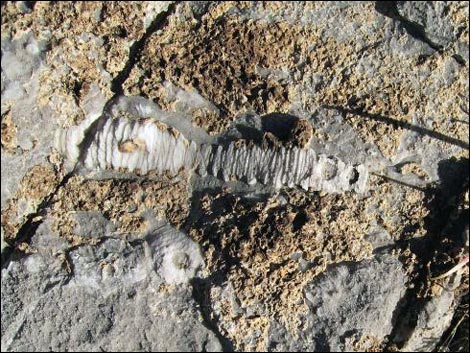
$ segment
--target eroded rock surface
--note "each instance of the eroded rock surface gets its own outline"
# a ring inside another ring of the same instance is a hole
[[[468,268],[449,278],[439,278],[468,252],[468,208],[469,119],[468,2],[102,2],[2,2],[1,125],[2,348],[8,351],[39,350],[327,351],[433,349],[450,324],[462,293],[468,292]],[[455,285],[451,296],[441,290],[451,280]]]
[[[134,351],[138,350],[153,351],[220,351],[222,346],[214,334],[204,326],[196,302],[192,299],[190,288],[169,286],[182,281],[181,264],[174,264],[176,257],[186,257],[191,261],[196,262],[194,254],[181,249],[182,240],[178,241],[179,253],[171,253],[158,244],[163,233],[157,232],[144,241],[131,244],[121,239],[108,238],[95,246],[84,246],[68,252],[66,257],[58,255],[54,257],[46,253],[36,253],[20,261],[11,262],[2,272],[2,346],[7,350],[47,350]],[[194,271],[186,271],[187,281],[194,275]],[[50,237],[39,228],[37,236]]]

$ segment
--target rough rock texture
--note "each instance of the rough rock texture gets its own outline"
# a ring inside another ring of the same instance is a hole
[[[350,351],[354,348],[351,344],[351,340],[357,341],[366,336],[380,342],[383,338],[391,333],[395,319],[393,315],[398,303],[403,296],[405,289],[406,276],[401,270],[401,264],[394,258],[379,258],[378,260],[364,261],[358,264],[340,264],[329,268],[327,273],[320,276],[305,287],[304,292],[306,302],[311,312],[307,316],[309,334],[318,339],[317,350]]]
[[[139,350],[342,351],[429,350],[448,337],[448,325],[459,320],[457,306],[468,289],[468,266],[451,278],[439,277],[468,254],[469,174],[469,30],[467,2],[232,2],[18,2],[1,2],[1,124],[2,350]],[[451,294],[441,289],[449,282],[454,283]]]
[[[452,319],[452,311],[450,309],[454,300],[454,296],[452,291],[444,291],[442,295],[431,299],[425,306],[419,315],[417,325],[411,336],[407,340],[403,348],[404,351],[431,351],[435,348],[443,333],[449,326]]]
[[[162,255],[161,250],[146,241],[132,244],[120,239],[109,238],[96,246],[84,246],[68,252],[67,257],[37,253],[17,262],[12,262],[2,272],[2,348],[9,351],[23,350],[64,351],[75,350],[100,351],[105,350],[134,351],[138,350],[153,351],[219,351],[221,346],[214,333],[206,328],[189,289],[169,286],[156,274],[156,264]],[[52,237],[43,228],[38,229],[37,236]],[[150,242],[157,241],[161,234],[157,233],[148,238]]]

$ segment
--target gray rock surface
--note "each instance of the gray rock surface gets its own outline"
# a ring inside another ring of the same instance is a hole
[[[83,246],[69,252],[66,257],[51,258],[48,254],[33,254],[18,261],[11,262],[2,272],[2,349],[7,351],[42,350],[66,351],[73,350],[102,351],[221,351],[221,345],[213,333],[204,326],[197,305],[191,297],[191,287],[175,286],[165,289],[164,283],[157,273],[151,246],[145,241],[132,245],[122,240],[109,238],[97,246]]]
[[[78,2],[2,2],[1,73],[1,148],[2,350],[235,351],[331,351],[407,349],[432,350],[451,323],[457,298],[440,290],[444,280],[431,280],[468,252],[468,240],[455,235],[468,213],[469,105],[468,2],[350,2]],[[303,164],[299,157],[308,152],[329,163]],[[468,271],[455,278],[458,289],[467,282]],[[322,176],[308,185],[301,180],[315,173]],[[220,145],[231,149],[218,154]]]
[[[415,31],[417,31],[416,35],[421,35],[437,46],[446,46],[455,41],[458,36],[458,31],[463,29],[452,25],[451,15],[452,5],[447,1],[434,2],[404,1],[402,2],[397,2],[397,8],[400,15],[405,19],[416,25]]]
[[[11,124],[16,127],[17,134],[11,142],[11,153],[5,153],[6,146],[2,140],[1,163],[1,181],[2,185],[1,194],[1,207],[4,208],[7,200],[13,196],[19,183],[27,171],[36,165],[48,163],[46,157],[50,154],[54,138],[54,131],[57,127],[57,122],[49,120],[49,115],[37,105],[37,98],[39,94],[41,69],[47,47],[47,43],[36,41],[32,33],[28,33],[19,38],[11,40],[2,40],[2,105],[1,109],[3,125],[8,115],[11,115]]]
[[[433,298],[427,303],[418,316],[418,321],[415,329],[406,342],[402,349],[404,351],[432,351],[440,341],[442,336],[450,325],[452,318],[452,312],[451,308],[454,301],[454,294],[450,291],[445,291],[441,296]]]
[[[386,256],[378,259],[364,261],[360,263],[333,265],[327,272],[308,284],[304,290],[305,299],[310,311],[306,317],[309,334],[316,342],[315,351],[351,351],[354,347],[350,344],[352,339],[357,342],[364,336],[372,336],[379,341],[390,334],[398,317],[394,316],[399,303],[405,293],[405,283],[407,279],[399,261],[391,257]]]

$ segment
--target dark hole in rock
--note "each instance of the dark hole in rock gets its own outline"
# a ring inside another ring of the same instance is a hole
[[[259,130],[255,128],[247,126],[241,124],[237,124],[236,127],[237,129],[241,134],[244,139],[254,141],[257,143],[261,142],[263,138],[263,133]]]
[[[357,182],[359,178],[359,173],[356,168],[354,168],[351,174],[351,176],[349,180],[350,185],[351,185]]]
[[[293,231],[297,231],[306,223],[308,219],[306,213],[304,212],[299,212],[295,217],[293,221]]]
[[[282,141],[287,141],[291,136],[291,132],[294,128],[298,126],[300,119],[297,117],[288,114],[276,113],[272,113],[264,116],[261,121],[263,130],[271,133],[275,136]]]

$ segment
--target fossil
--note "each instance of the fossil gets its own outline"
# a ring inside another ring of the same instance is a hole
[[[87,150],[84,166],[90,169],[125,169],[131,172],[137,171],[141,174],[146,174],[150,171],[154,171],[160,174],[167,172],[171,174],[177,174],[180,169],[194,164],[196,152],[196,144],[187,140],[176,130],[161,122],[150,119],[107,118],[102,129],[98,132]]]
[[[220,143],[212,141],[192,141],[176,128],[166,122],[154,117],[133,117],[121,112],[113,114],[105,114],[99,120],[91,137],[86,145],[79,143],[84,150],[79,153],[65,141],[69,138],[79,140],[73,133],[67,132],[60,139],[64,153],[70,158],[81,156],[78,162],[84,169],[99,171],[109,170],[124,171],[144,175],[150,173],[176,175],[182,170],[193,171],[204,178],[208,174],[227,182],[237,180],[252,185],[258,183],[271,186],[275,188],[299,186],[306,190],[332,192],[365,191],[368,177],[367,167],[361,164],[355,165],[334,156],[318,153],[308,146],[302,147],[291,145],[269,146],[241,139]],[[137,115],[146,116],[142,111]],[[80,133],[84,136],[82,128]]]
[[[241,180],[251,184],[260,183],[276,187],[274,188],[299,186],[305,189],[322,190],[329,192],[334,192],[351,190],[360,191],[365,187],[367,171],[363,166],[352,166],[334,157],[330,157],[322,154],[316,154],[314,150],[294,147],[267,148],[263,146],[251,145],[240,145],[235,142],[227,146],[215,145],[201,145],[198,172],[203,177],[206,173],[222,177],[225,181],[236,180]]]
[[[150,246],[152,250],[158,274],[169,284],[178,284],[185,283],[195,276],[200,269],[204,267],[204,260],[199,245],[183,233],[167,225],[159,229],[154,240],[150,241]]]

